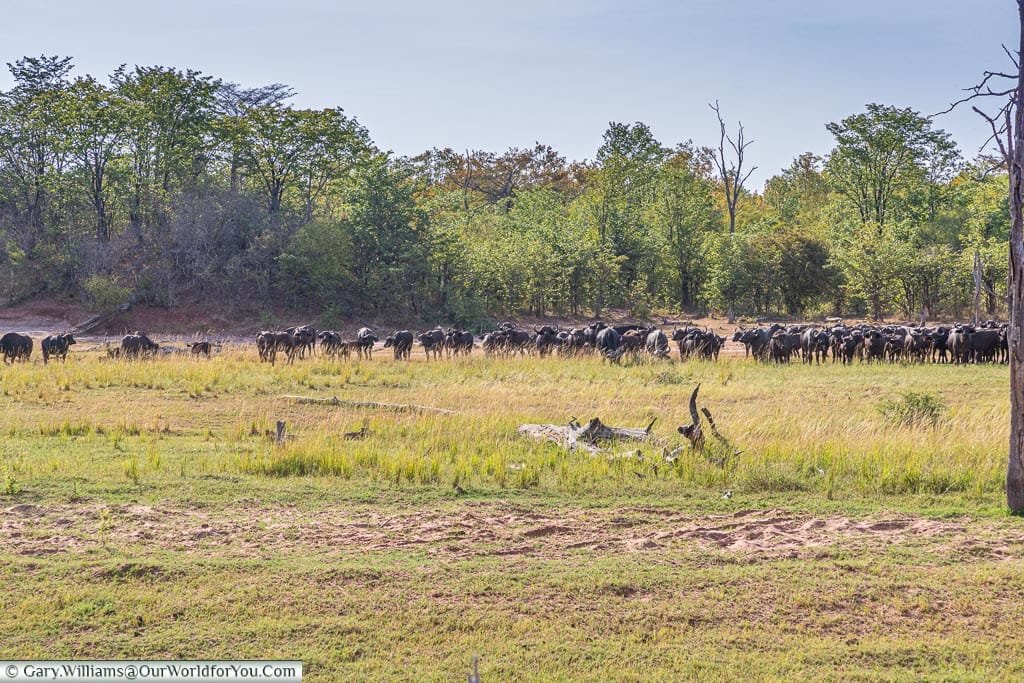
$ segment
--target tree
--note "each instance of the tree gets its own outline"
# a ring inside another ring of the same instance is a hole
[[[350,209],[344,221],[352,246],[354,290],[350,295],[356,308],[379,313],[385,310],[417,313],[424,308],[420,298],[429,288],[429,266],[425,244],[422,239],[425,215],[415,202],[414,170],[405,161],[396,161],[384,154],[377,153],[362,162],[353,171],[353,181],[345,196]]]
[[[962,104],[972,103],[972,109],[987,122],[992,132],[988,142],[994,142],[1008,175],[1008,195],[1010,219],[1008,284],[1010,317],[1008,332],[1010,376],[1011,419],[1006,487],[1008,505],[1012,514],[1024,516],[1024,64],[1024,0],[1017,0],[1019,42],[1016,50],[1004,49],[1012,67],[1006,71],[985,71],[981,82],[969,89],[969,94],[951,105],[947,112]],[[994,112],[983,107],[986,98],[994,98],[999,106]]]
[[[813,222],[827,203],[831,191],[821,171],[822,158],[811,153],[804,153],[797,157],[788,168],[784,169],[781,174],[774,176],[767,181],[764,192],[764,200],[778,215],[786,225],[803,225]]]
[[[312,220],[314,204],[332,179],[342,176],[369,147],[367,132],[339,109],[313,110],[299,110],[277,105],[267,105],[248,109],[229,130],[232,145],[240,150],[241,163],[247,174],[255,179],[265,196],[269,213],[275,214],[280,211],[287,192],[294,189],[300,193],[304,220]]]
[[[26,57],[7,65],[15,81],[15,87],[0,98],[0,142],[7,179],[14,188],[13,204],[24,219],[27,231],[23,244],[29,252],[44,238],[51,186],[63,168],[67,153],[66,137],[62,135],[58,106],[68,86],[67,77],[73,67],[71,57],[44,56]]]
[[[127,134],[129,121],[126,101],[117,94],[89,76],[75,80],[62,100],[60,115],[67,134],[70,153],[84,171],[88,196],[95,212],[95,236],[98,241],[107,242],[110,238],[110,223],[109,212],[111,183],[109,169],[112,160],[122,153],[123,143]]]
[[[705,275],[706,237],[720,225],[720,216],[713,198],[713,184],[708,176],[710,171],[708,159],[691,145],[680,145],[661,167],[656,197],[650,208],[650,221],[663,247],[661,262],[667,283],[665,300],[683,308],[694,307],[697,303],[701,283]]]
[[[212,127],[219,81],[193,70],[181,71],[173,68],[136,66],[132,71],[121,65],[110,78],[116,92],[128,102],[129,124],[126,139],[131,165],[131,185],[128,210],[130,225],[138,239],[142,239],[142,227],[166,218],[168,199],[172,191],[194,186],[211,159],[207,149],[212,147]]]
[[[219,136],[229,144],[227,152],[229,173],[229,182],[231,190],[237,192],[239,188],[239,171],[241,164],[242,149],[240,147],[240,136],[236,135],[239,123],[248,109],[281,105],[287,100],[294,96],[295,92],[291,87],[278,83],[252,88],[245,88],[234,82],[222,82],[218,90],[217,101],[220,117],[215,122]]]
[[[739,122],[737,134],[735,139],[727,135],[726,127],[717,100],[714,105],[708,105],[716,114],[720,128],[720,138],[716,154],[713,158],[722,184],[729,221],[729,234],[735,233],[737,204],[742,193],[746,182],[757,167],[753,166],[744,173],[745,154],[746,150],[753,142],[746,140],[743,125]],[[731,152],[731,158],[727,160],[727,145]]]
[[[959,155],[949,135],[944,130],[933,130],[931,121],[909,108],[904,109],[876,104],[868,104],[866,113],[849,116],[840,123],[828,123],[827,128],[836,139],[836,147],[829,157],[826,167],[829,179],[835,189],[855,206],[863,223],[874,223],[880,230],[895,213],[897,218],[904,217],[914,191],[927,182],[945,178],[954,167]]]
[[[897,248],[898,242],[890,226],[880,227],[871,223],[867,223],[858,228],[841,247],[838,256],[846,275],[847,288],[849,292],[866,303],[873,319],[881,321],[887,304],[891,301],[896,284],[896,275],[902,269],[910,267],[909,262],[895,262],[894,258],[905,253]]]
[[[830,264],[830,255],[828,247],[822,241],[793,230],[784,230],[771,236],[778,255],[778,286],[782,303],[788,313],[796,315],[802,315],[807,308],[830,291],[834,283],[834,276]]]
[[[649,127],[639,121],[633,125],[611,122],[597,154],[598,167],[591,170],[587,178],[587,189],[577,204],[585,221],[596,230],[603,248],[620,261],[619,279],[598,290],[594,310],[601,310],[611,297],[611,305],[625,302],[622,293],[631,291],[639,275],[654,271],[652,261],[657,251],[653,246],[650,226],[644,218],[657,195],[661,165],[669,152],[655,138]]]

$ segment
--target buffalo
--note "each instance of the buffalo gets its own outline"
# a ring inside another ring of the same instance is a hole
[[[647,333],[645,346],[647,353],[656,358],[669,359],[669,346],[668,339],[664,332],[656,328],[651,328]]]
[[[374,344],[379,341],[377,337],[369,327],[362,327],[357,331],[356,340],[360,343],[359,354],[361,358],[364,353],[367,358],[372,358],[372,352]]]
[[[423,346],[427,359],[433,355],[435,359],[440,359],[440,354],[444,347],[445,337],[444,331],[440,328],[436,328],[420,334],[416,338],[417,342]]]
[[[190,350],[191,354],[195,356],[203,356],[210,359],[212,346],[209,341],[200,341],[198,342],[192,342],[187,344],[187,346]]]
[[[145,358],[155,356],[159,349],[159,345],[151,340],[145,333],[137,332],[124,336],[121,343],[121,356],[127,358]]]
[[[49,335],[42,340],[40,345],[44,364],[48,363],[50,357],[56,358],[65,361],[71,345],[77,343],[71,333],[60,333],[62,334]]]
[[[395,331],[394,334],[386,337],[384,344],[384,348],[392,348],[395,360],[409,360],[414,339],[413,333],[408,330]]]
[[[317,338],[317,332],[315,328],[310,325],[302,325],[288,328],[284,331],[291,335],[295,352],[297,352],[300,358],[304,358],[307,350],[313,355],[315,354]]]
[[[11,332],[4,334],[0,341],[0,352],[3,352],[4,363],[12,363],[19,360],[28,361],[32,353],[33,343],[31,337],[17,333]]]
[[[289,332],[261,331],[257,336],[257,345],[261,361],[275,363],[277,352],[282,351],[286,354],[288,363],[292,363],[296,347],[296,343],[293,334]]]

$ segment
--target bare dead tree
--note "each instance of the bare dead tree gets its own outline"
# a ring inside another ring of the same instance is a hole
[[[729,217],[729,231],[732,235],[735,231],[736,211],[737,203],[746,182],[757,167],[753,166],[744,175],[745,150],[754,142],[746,140],[742,122],[738,123],[738,129],[735,140],[727,134],[725,123],[721,114],[718,100],[713,104],[708,106],[716,113],[720,126],[720,139],[717,152],[714,156],[714,162],[723,186],[727,209]],[[731,152],[731,158],[727,160],[727,147]]]
[[[1024,52],[1024,0],[1018,0],[1019,43],[1016,52],[1002,46],[1013,68],[1007,71],[984,71],[980,83],[966,90],[966,95],[952,104],[942,114],[966,104],[989,124],[991,134],[982,147],[994,144],[998,150],[1009,176],[1009,202],[1011,222],[1008,283],[1010,316],[1008,335],[1010,365],[1011,423],[1006,488],[1008,506],[1014,515],[1024,515],[1024,212],[1024,101],[1024,72],[1021,68],[1021,57]]]

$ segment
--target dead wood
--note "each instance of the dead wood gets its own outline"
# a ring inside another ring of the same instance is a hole
[[[356,440],[365,438],[372,433],[368,426],[368,420],[364,419],[361,427],[359,430],[343,433],[343,438],[347,440]]]
[[[698,393],[701,385],[699,383],[691,394],[689,405],[689,410],[691,417],[691,424],[678,427],[677,431],[689,440],[693,449],[703,451],[705,442],[700,416],[698,412],[696,402]]]
[[[541,424],[524,424],[519,426],[518,433],[529,437],[556,442],[570,450],[582,449],[592,453],[602,451],[600,443],[620,441],[637,441],[653,443],[661,443],[651,432],[655,419],[645,428],[617,427],[605,425],[599,418],[594,418],[584,425],[580,425],[574,416],[567,425]]]
[[[726,437],[719,432],[711,413],[707,407],[702,407],[698,413],[697,400],[700,384],[698,384],[691,394],[689,405],[689,410],[692,420],[691,424],[678,427],[678,432],[684,435],[690,442],[693,449],[699,451],[705,451],[705,439],[700,413],[707,419],[710,430],[715,439],[731,452],[732,457],[739,455],[742,451],[735,449]],[[714,460],[721,465],[728,456],[723,456]],[[676,456],[677,452],[671,455]]]

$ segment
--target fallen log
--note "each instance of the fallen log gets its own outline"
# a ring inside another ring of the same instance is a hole
[[[429,412],[441,414],[457,414],[457,411],[436,407],[413,404],[398,404],[378,402],[344,400],[337,397],[326,398],[308,397],[293,395],[283,395],[279,398],[302,404],[310,404],[357,408],[386,410],[398,412]]]
[[[570,450],[582,449],[594,454],[602,450],[601,444],[606,442],[623,441],[636,441],[654,443],[661,443],[651,432],[655,419],[645,428],[616,427],[606,425],[598,418],[594,418],[584,425],[580,425],[574,416],[567,425],[541,424],[524,424],[519,426],[517,433],[534,438],[553,441]]]
[[[342,433],[343,438],[347,440],[355,440],[362,439],[368,436],[372,433],[369,427],[368,420],[364,419],[360,430]]]

